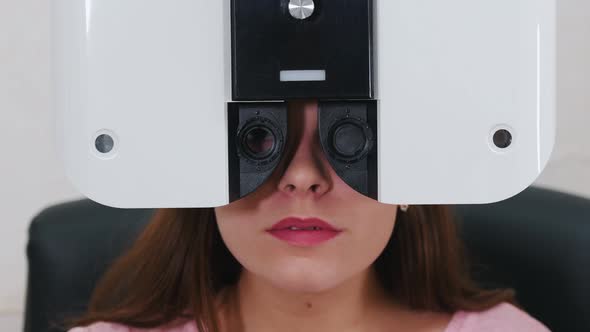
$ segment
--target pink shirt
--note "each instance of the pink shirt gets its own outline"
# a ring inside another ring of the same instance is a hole
[[[443,332],[509,332],[513,331],[524,332],[551,332],[548,328],[521,310],[508,303],[502,303],[492,308],[481,312],[471,312],[459,311],[454,314],[449,324]],[[132,328],[123,325],[103,322],[95,323],[87,327],[76,327],[67,332],[175,332],[198,332],[193,321],[188,321],[187,323],[171,328],[142,329]]]

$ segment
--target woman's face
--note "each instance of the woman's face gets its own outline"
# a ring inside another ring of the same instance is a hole
[[[335,287],[342,282],[366,270],[374,262],[384,249],[393,231],[397,210],[397,205],[384,204],[356,192],[337,175],[326,158],[320,144],[317,126],[317,102],[294,102],[289,105],[288,117],[289,123],[287,145],[280,164],[269,179],[253,193],[226,206],[215,208],[216,217],[222,238],[230,251],[246,270],[282,289],[301,292],[317,292]],[[320,218],[342,231],[329,240],[313,246],[297,246],[281,240],[266,231],[285,217],[310,218]]]

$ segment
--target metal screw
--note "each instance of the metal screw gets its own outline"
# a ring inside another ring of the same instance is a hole
[[[289,5],[289,11],[292,17],[296,19],[303,20],[311,16],[315,9],[315,5],[313,0],[290,0]]]

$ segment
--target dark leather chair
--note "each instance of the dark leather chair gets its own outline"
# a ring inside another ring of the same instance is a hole
[[[590,200],[573,195],[532,187],[514,197],[499,203],[483,205],[459,205],[453,207],[461,224],[462,235],[476,263],[473,273],[484,286],[511,286],[516,289],[518,300],[529,313],[556,332],[590,331]],[[96,282],[112,261],[131,245],[136,236],[150,220],[153,210],[133,210],[109,208],[88,200],[81,200],[62,204],[45,209],[30,224],[27,252],[29,265],[25,318],[25,332],[64,331],[58,324],[63,318],[83,312]]]

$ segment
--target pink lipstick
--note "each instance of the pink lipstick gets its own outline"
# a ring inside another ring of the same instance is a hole
[[[267,230],[270,234],[281,240],[293,245],[306,247],[318,245],[335,237],[343,231],[336,228],[330,224],[318,218],[312,218],[302,219],[293,217],[289,217],[280,221]]]

